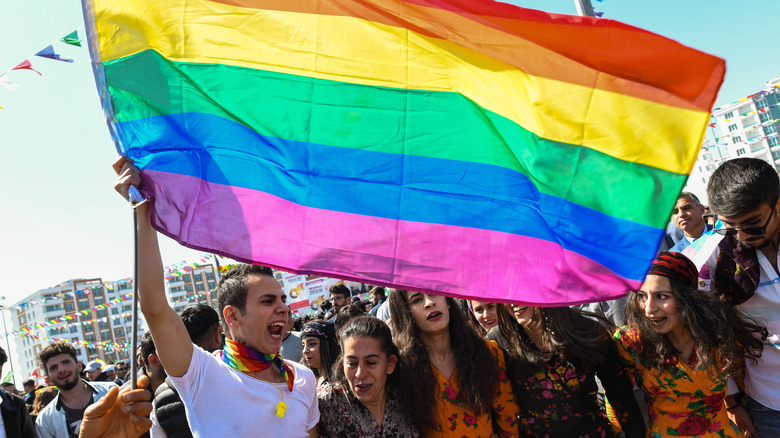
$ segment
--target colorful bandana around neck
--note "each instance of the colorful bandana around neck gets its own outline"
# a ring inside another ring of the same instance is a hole
[[[244,372],[255,372],[264,370],[273,365],[280,375],[286,380],[289,391],[293,392],[294,374],[292,368],[286,364],[280,354],[267,354],[256,351],[231,339],[225,339],[226,344],[223,350],[215,355],[228,365],[236,370]]]

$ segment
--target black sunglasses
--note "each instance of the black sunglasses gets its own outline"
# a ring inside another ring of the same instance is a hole
[[[717,233],[721,235],[730,235],[735,236],[739,230],[746,234],[753,235],[762,235],[766,234],[766,229],[771,219],[774,214],[777,201],[776,201],[770,205],[774,206],[771,210],[770,214],[767,220],[763,226],[757,227],[740,227],[724,228],[720,228],[713,230]]]

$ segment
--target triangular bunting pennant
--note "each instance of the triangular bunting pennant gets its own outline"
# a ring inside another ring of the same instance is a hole
[[[29,60],[24,61],[13,68],[10,70],[16,70],[27,69],[35,72],[42,76],[42,73],[38,72],[37,70],[33,69],[31,64]]]
[[[75,30],[69,34],[61,39],[61,41],[67,44],[75,46],[81,47],[81,41],[78,37],[78,32],[79,31]]]
[[[36,56],[42,57],[54,60],[72,63],[75,60],[66,58],[62,58],[60,54],[55,53],[53,46],[49,44],[49,46],[38,52]]]
[[[6,73],[2,73],[4,74],[0,74],[0,86],[3,86],[7,88],[12,91],[14,91],[21,86],[13,83],[7,75]]]

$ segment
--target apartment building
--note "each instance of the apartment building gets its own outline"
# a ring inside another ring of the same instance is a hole
[[[726,144],[730,158],[749,157],[762,159],[773,165],[776,169],[780,169],[780,137],[777,133],[780,129],[780,76],[767,82],[764,89],[723,107],[715,109],[712,114],[721,132],[721,142]]]
[[[132,303],[128,294],[132,293],[132,279],[104,283],[101,278],[68,280],[50,288],[40,290],[9,306],[11,313],[12,330],[11,335],[15,337],[16,353],[13,357],[17,380],[26,379],[39,367],[35,355],[53,340],[62,339],[71,342],[77,350],[77,358],[84,363],[98,358],[108,363],[131,357],[128,346],[132,336]],[[145,327],[141,317],[139,321],[139,336],[143,334]]]

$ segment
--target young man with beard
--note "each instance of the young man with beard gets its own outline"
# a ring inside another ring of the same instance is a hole
[[[319,414],[314,374],[304,366],[284,360],[279,355],[288,309],[283,300],[283,293],[270,268],[251,265],[238,265],[225,274],[217,289],[218,309],[225,329],[226,343],[222,351],[211,354],[193,344],[182,320],[170,306],[165,295],[163,269],[155,228],[151,226],[149,202],[137,207],[139,256],[139,271],[138,286],[141,309],[152,335],[160,360],[184,402],[188,420],[193,435],[206,437],[231,436],[256,436],[315,437]],[[126,198],[130,185],[141,187],[140,171],[129,159],[122,157],[113,165],[118,177],[114,188]]]
[[[53,401],[37,416],[36,423],[37,434],[41,438],[78,438],[80,426],[86,408],[107,394],[111,387],[117,386],[110,382],[88,382],[80,378],[80,368],[77,361],[75,348],[65,341],[57,341],[44,348],[37,356],[41,366],[52,384],[58,388],[59,392]]]
[[[746,361],[744,386],[752,416],[752,425],[743,419],[737,423],[748,437],[757,431],[760,437],[780,436],[780,338],[780,254],[778,250],[780,243],[780,179],[775,169],[763,160],[748,158],[739,158],[723,163],[713,174],[708,184],[707,190],[710,206],[725,227],[714,230],[724,236],[715,251],[700,269],[700,277],[704,278],[702,289],[713,290],[725,300],[740,307],[743,312],[766,323],[769,333],[762,355],[756,362]],[[729,406],[736,405],[736,400],[726,399]]]

